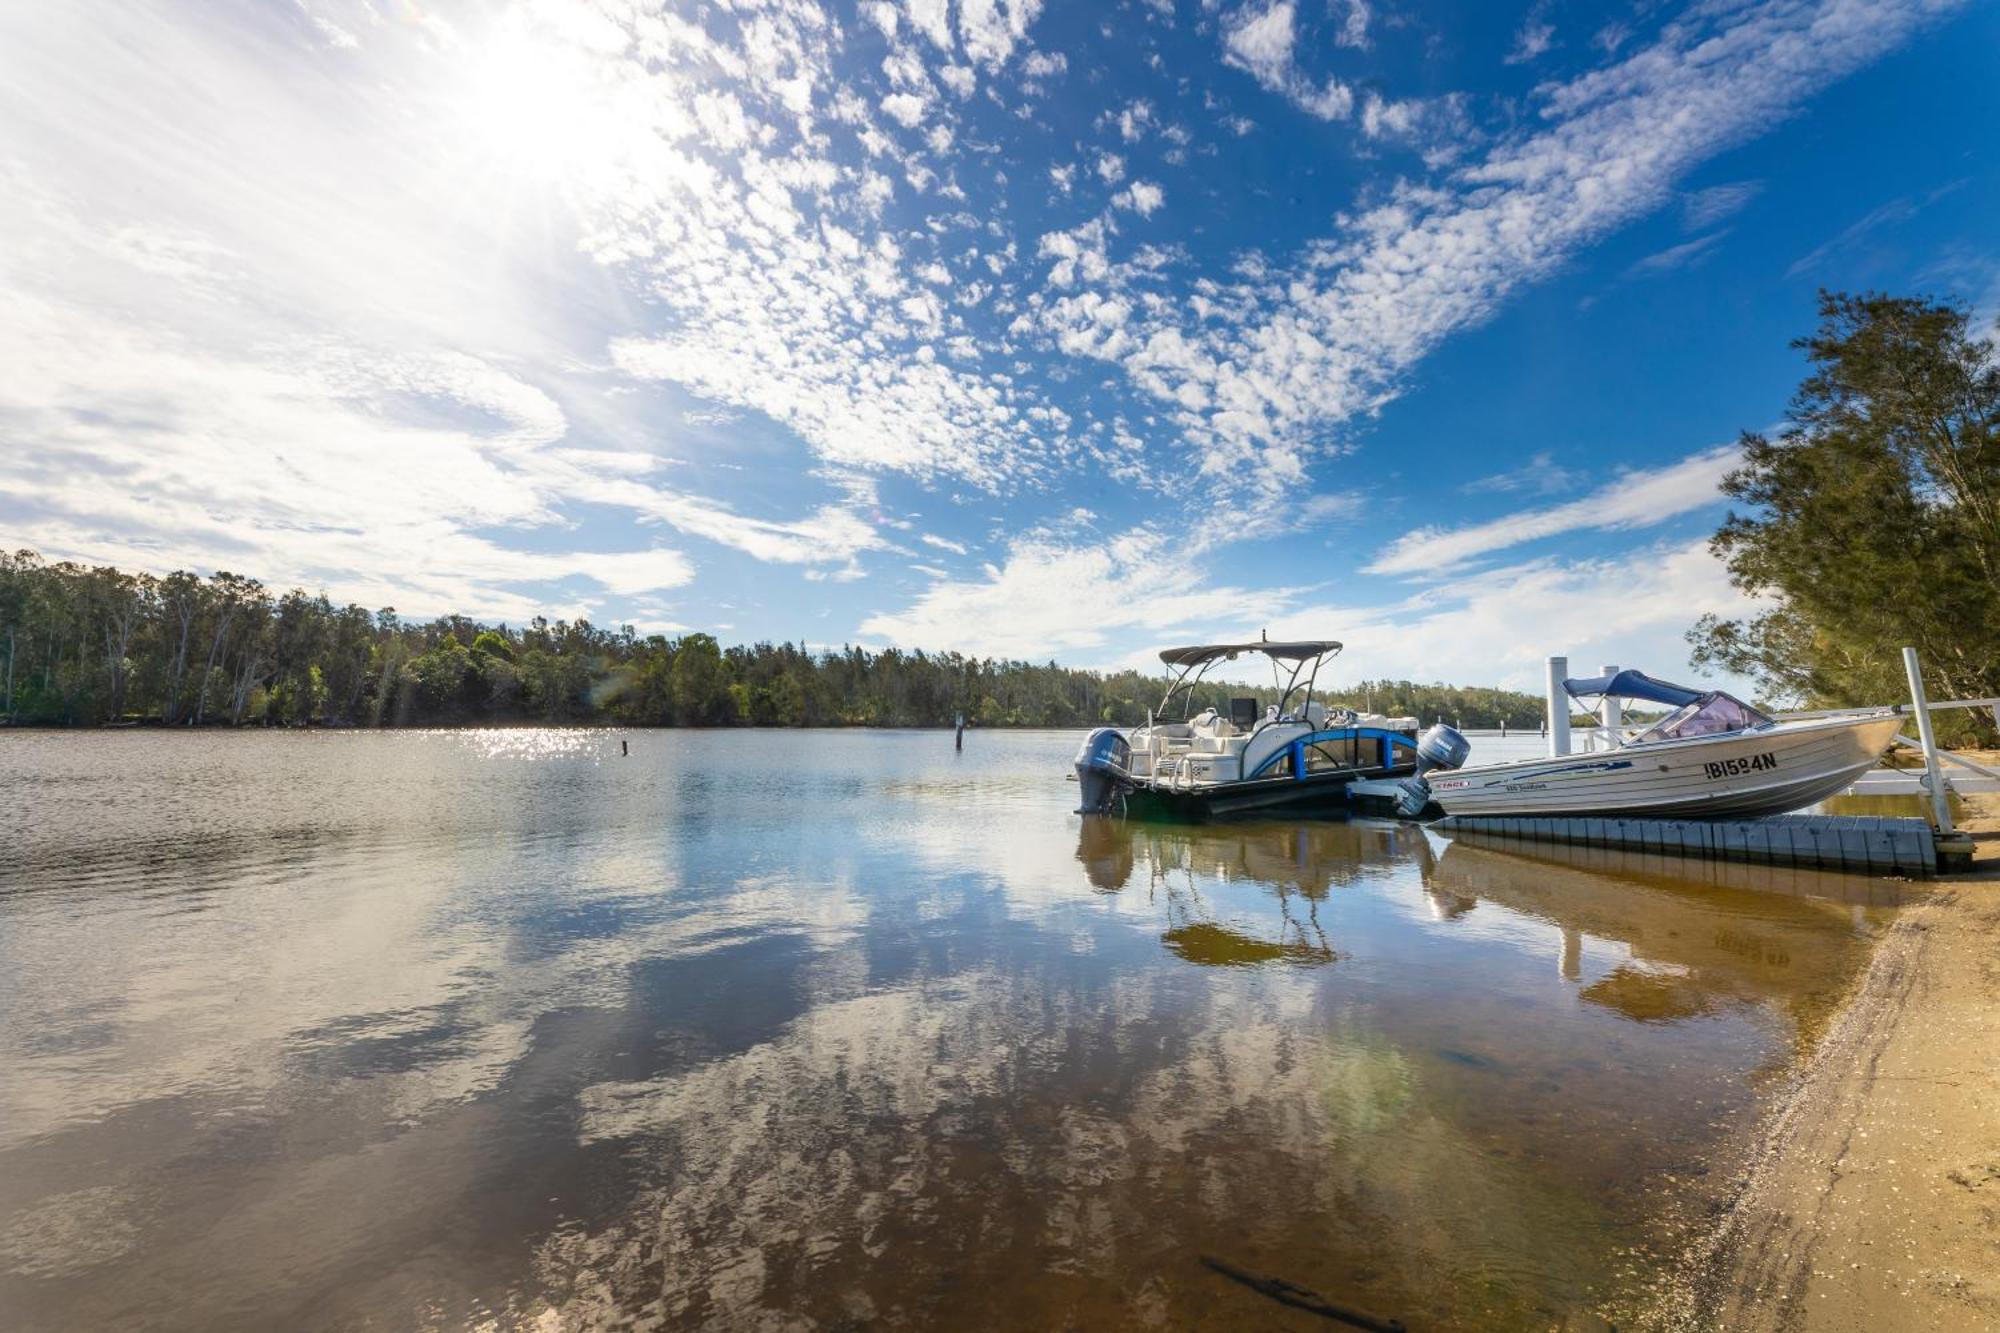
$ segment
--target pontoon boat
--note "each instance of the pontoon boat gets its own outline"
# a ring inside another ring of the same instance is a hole
[[[1416,721],[1328,707],[1314,697],[1317,674],[1323,662],[1341,651],[1338,641],[1265,641],[1170,648],[1159,654],[1170,671],[1168,690],[1145,724],[1127,735],[1112,727],[1098,728],[1086,738],[1074,763],[1082,794],[1080,813],[1195,818],[1246,811],[1344,804],[1349,783],[1361,779],[1396,777],[1417,772]],[[1230,698],[1226,713],[1210,707],[1190,716],[1198,685],[1211,667],[1248,653],[1270,658],[1281,693],[1276,703],[1262,708],[1254,696]]]

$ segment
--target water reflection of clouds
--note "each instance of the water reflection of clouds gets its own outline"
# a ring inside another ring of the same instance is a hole
[[[543,1249],[565,1322],[588,1325],[643,1305],[674,1325],[734,1327],[839,1316],[1040,1326],[1127,1318],[1119,1273],[1153,1274],[1162,1317],[1175,1326],[1235,1326],[1245,1309],[1207,1301],[1193,1255],[1204,1246],[1257,1251],[1269,1265],[1413,1316],[1454,1278],[1511,1283],[1495,1303],[1580,1292],[1594,1274],[1577,1269],[1604,1225],[1591,1177],[1550,1176],[1429,1082],[1423,1065],[1373,1027],[1365,1005],[1325,1013],[1307,973],[1253,973],[1191,993],[1154,973],[1049,993],[1031,979],[985,970],[812,1008],[766,1044],[667,1077],[595,1086],[584,1092],[586,1136],[641,1146],[659,1179],[615,1226],[554,1236]],[[924,1274],[942,1268],[976,1291],[1009,1293],[1006,1318],[956,1318]]]
[[[497,1093],[535,1051],[542,1016],[581,1007],[615,1012],[632,1004],[634,968],[644,961],[709,954],[766,932],[804,938],[823,951],[852,937],[867,913],[848,882],[767,877],[694,894],[658,880],[639,892],[610,893],[637,869],[624,851],[562,858],[574,879],[566,891],[534,871],[498,883],[486,858],[470,857],[462,875],[441,874],[435,859],[392,850],[380,857],[351,856],[348,872],[281,895],[228,897],[203,914],[178,919],[170,935],[144,914],[104,915],[86,935],[54,928],[53,917],[9,932],[8,953],[39,960],[33,969],[16,969],[0,1113],[7,1148],[25,1148],[83,1134],[117,1182],[88,1197],[92,1217],[123,1208],[118,1228],[90,1226],[105,1236],[130,1232],[159,1193],[136,1185],[200,1148],[163,1128],[196,1120],[288,1121],[316,1102],[315,1116],[408,1128]],[[25,1051],[23,1015],[62,1029],[79,1010],[98,1014],[95,1044],[54,1057]],[[616,921],[558,942],[528,923],[547,917],[551,898],[586,898]],[[425,1170],[470,1185],[483,1169],[481,1150],[465,1145],[431,1153]],[[866,967],[837,952],[857,971],[818,979],[833,988],[860,989]],[[38,1252],[68,1233],[52,1222],[21,1243]],[[321,1149],[338,1162],[354,1147],[335,1137]],[[22,1254],[8,1266],[24,1272],[50,1260]],[[72,1249],[69,1266],[110,1250]],[[281,1208],[273,1225],[295,1225]]]
[[[627,765],[581,732],[548,740],[299,738],[316,756],[294,788],[275,789],[249,749],[214,751],[236,827],[144,868],[121,848],[175,837],[173,819],[121,814],[100,861],[117,894],[35,852],[34,892],[0,897],[0,956],[14,987],[0,1053],[0,1133],[16,1164],[3,1257],[18,1272],[90,1218],[141,1287],[189,1293],[219,1264],[253,1292],[278,1272],[304,1284],[377,1235],[435,1248],[449,1202],[503,1198],[575,1156],[618,1162],[614,1195],[588,1220],[533,1232],[543,1266],[505,1298],[536,1317],[542,1291],[577,1323],[652,1310],[670,1323],[745,1324],[784,1317],[955,1323],[949,1279],[1018,1294],[1020,1323],[1111,1322],[1144,1305],[1171,1323],[1234,1322],[1178,1276],[1200,1245],[1256,1245],[1299,1280],[1370,1270],[1375,1294],[1409,1316],[1446,1273],[1531,1294],[1572,1291],[1594,1256],[1610,1186],[1637,1161],[1682,1161],[1658,1069],[1671,1027],[1701,1013],[1783,1011],[1851,972],[1857,935],[1816,905],[1765,906],[1459,847],[1444,859],[1393,826],[1244,824],[1192,830],[1084,824],[1070,816],[1047,739],[977,736],[991,754],[927,787],[930,739],[811,737],[820,771],[787,786],[768,767],[804,738],[647,738]],[[1708,1099],[1702,1124],[1768,1044],[1760,1015],[1672,1047],[1706,1067],[1677,1090]],[[229,1218],[175,1229],[154,1179],[195,1169]],[[1644,1120],[1655,1141],[1621,1152],[1576,1127]],[[229,1136],[255,1133],[270,1168],[246,1167]],[[357,1312],[408,1310],[383,1292],[346,1294]],[[85,1180],[49,1165],[89,1159]]]

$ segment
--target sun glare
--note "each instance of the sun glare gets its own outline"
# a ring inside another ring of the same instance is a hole
[[[608,163],[623,133],[614,112],[612,91],[586,50],[530,30],[523,22],[506,22],[492,34],[474,56],[461,107],[469,136],[478,145],[482,168],[510,178],[555,182],[587,174]]]

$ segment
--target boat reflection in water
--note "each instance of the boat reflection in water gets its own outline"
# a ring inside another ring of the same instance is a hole
[[[1364,875],[1370,865],[1390,865],[1423,842],[1403,825],[1358,821],[1316,821],[1175,826],[1086,817],[1076,853],[1092,886],[1103,893],[1124,890],[1142,866],[1145,890],[1165,921],[1160,940],[1173,952],[1196,964],[1241,967],[1269,962],[1313,966],[1334,962],[1338,956],[1319,917],[1319,906],[1339,883]],[[1261,889],[1271,910],[1228,913],[1203,889],[1204,881]]]
[[[1903,893],[1885,882],[1771,867],[1703,863],[1518,842],[1481,846],[1375,820],[1168,826],[1084,819],[1075,854],[1084,879],[1172,955],[1239,994],[1268,997],[1260,1022],[1238,1009],[1231,1041],[1254,1045],[1287,1033],[1272,1102],[1298,1097],[1279,1119],[1298,1128],[1294,1166],[1318,1177],[1309,1198],[1261,1173],[1248,1152],[1236,1162],[1302,1230],[1297,1242],[1265,1239],[1272,1270],[1415,1323],[1448,1327],[1551,1327],[1590,1309],[1624,1326],[1650,1298],[1616,1267],[1638,1254],[1664,1264],[1717,1201],[1732,1169],[1760,1091],[1814,1042]],[[1414,1266],[1381,1259],[1367,1224],[1427,1255],[1454,1295],[1433,1303]],[[1310,1255],[1310,1235],[1382,1264],[1380,1283],[1333,1283],[1325,1257]],[[1198,1085],[1223,1103],[1251,1103],[1247,1086],[1228,1079]]]
[[[1546,921],[1562,931],[1557,970],[1568,981],[1583,982],[1585,941],[1617,943],[1627,955],[1580,987],[1579,998],[1646,1023],[1705,1016],[1726,1008],[1781,1003],[1793,1014],[1794,1047],[1803,1049],[1816,1039],[1826,1013],[1845,990],[1845,977],[1911,890],[1897,881],[1792,868],[1678,858],[1608,849],[1477,838],[1438,842],[1425,892],[1441,913],[1465,915],[1468,903],[1491,902],[1521,916]]]
[[[8,1327],[1130,1327],[1304,1327],[1288,1312],[1202,1266],[1206,1254],[1424,1330],[1578,1327],[1592,1313],[1627,1328],[1729,1177],[1767,1081],[1792,1066],[1894,906],[1875,882],[1507,845],[1432,844],[1419,829],[1365,821],[1158,826],[1076,817],[1059,773],[1073,733],[986,733],[963,755],[931,734],[692,732],[618,741],[599,733],[19,737],[0,747],[0,786],[28,804],[0,840],[0,1303]]]
[[[1469,933],[1517,936],[1537,921],[1556,928],[1556,970],[1565,980],[1583,981],[1585,951],[1617,947],[1626,956],[1583,986],[1578,997],[1644,1022],[1705,1015],[1730,1005],[1780,1002],[1795,1011],[1801,1044],[1816,1035],[1822,1010],[1844,990],[1846,969],[1914,889],[1898,881],[1786,867],[1754,865],[1473,835],[1447,839],[1404,823],[1358,820],[1180,826],[1085,818],[1076,855],[1092,888],[1107,893],[1142,887],[1162,922],[1161,943],[1190,962],[1223,966],[1330,963],[1340,957],[1321,907],[1342,885],[1414,874],[1429,918],[1441,926],[1463,923]],[[1218,903],[1218,891],[1238,890],[1234,902]]]

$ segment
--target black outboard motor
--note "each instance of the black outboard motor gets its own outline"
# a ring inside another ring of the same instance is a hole
[[[1462,733],[1440,722],[1427,730],[1419,737],[1417,745],[1418,762],[1416,775],[1401,782],[1402,794],[1396,801],[1397,812],[1407,818],[1417,818],[1430,805],[1432,794],[1424,775],[1431,770],[1454,770],[1463,766],[1470,754],[1470,743]]]
[[[1129,741],[1114,727],[1100,727],[1090,732],[1084,740],[1075,758],[1075,769],[1081,792],[1078,814],[1108,814],[1131,784],[1129,769],[1131,754]]]

